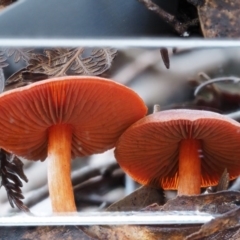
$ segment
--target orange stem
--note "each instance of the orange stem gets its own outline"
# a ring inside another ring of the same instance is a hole
[[[73,191],[71,179],[71,149],[72,131],[69,125],[58,124],[49,128],[48,151],[48,180],[50,199],[51,199],[53,212],[76,212],[76,208],[75,204]]]
[[[199,140],[190,139],[186,139],[181,141],[180,145],[179,162],[179,176],[178,191],[178,195],[191,195],[200,194],[201,180],[201,160],[199,156],[200,155],[199,151],[201,147]]]

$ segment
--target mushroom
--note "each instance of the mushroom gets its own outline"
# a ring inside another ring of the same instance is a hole
[[[125,129],[141,118],[146,114],[147,109],[141,98],[132,90],[111,80],[97,77],[71,76],[41,81],[27,86],[6,92],[0,95],[0,147],[19,156],[23,157],[29,160],[48,160],[48,179],[49,191],[52,204],[52,208],[54,212],[75,212],[76,208],[73,193],[70,174],[70,164],[72,159],[78,156],[85,156],[97,153],[101,153],[115,146],[116,141]]]
[[[138,182],[142,184],[165,189],[178,189],[178,195],[192,195],[200,193],[200,187],[204,187],[216,185],[224,169],[227,168],[231,180],[235,178],[240,174],[240,124],[232,119],[214,112],[207,111],[178,109],[179,110],[169,110],[157,112],[147,116],[141,119],[129,127],[120,137],[116,145],[115,156],[122,169]]]

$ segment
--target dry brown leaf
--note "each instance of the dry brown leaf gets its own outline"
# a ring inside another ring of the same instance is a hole
[[[220,214],[225,213],[233,209],[237,208],[237,204],[240,200],[240,192],[236,191],[221,191],[221,192],[206,194],[190,196],[179,196],[174,199],[168,201],[164,206],[160,207],[159,211],[160,210],[165,211],[195,211],[206,212],[212,214]]]
[[[237,209],[235,209],[226,213],[219,217],[218,217],[203,225],[199,231],[190,235],[186,238],[186,240],[190,240],[201,239],[201,238],[210,236],[218,232],[224,231],[234,227],[240,227],[240,207]],[[239,231],[234,233],[235,237],[237,235],[239,235]]]
[[[163,192],[163,190],[156,189],[145,186],[143,186],[138,189],[124,198],[117,202],[116,202],[107,208],[107,211],[137,211],[153,203],[162,204],[164,203],[165,199]]]
[[[74,226],[50,226],[32,227],[24,226],[22,227],[0,227],[1,236],[0,239],[3,240],[15,239],[22,240],[28,240],[32,239],[41,240],[58,240],[62,239],[73,240],[77,239],[82,240],[93,240],[93,239],[89,237],[80,230],[78,229]]]
[[[175,239],[180,240],[197,231],[200,229],[201,225],[189,225],[149,226],[140,226],[127,225],[123,226],[99,226],[81,227],[82,230],[92,237],[99,239],[110,239],[114,240],[121,239],[144,239],[148,240],[155,239]],[[146,211],[192,211],[196,210],[204,212],[217,214],[218,213],[224,213],[237,208],[237,204],[240,200],[240,192],[230,191],[223,191],[221,192],[203,195],[189,196],[180,196],[167,202],[163,207],[159,205],[163,200],[163,195],[156,191],[152,190],[152,195],[149,199],[155,199],[155,196],[159,195],[160,203],[151,204],[153,201],[147,201],[151,205],[141,210]],[[119,211],[123,209],[132,210],[126,205],[130,205],[134,210],[138,209],[136,204],[144,205],[143,200],[146,196],[148,191],[147,187],[143,187],[120,201],[110,206],[108,210],[115,211]],[[226,230],[222,232],[220,236],[233,236],[237,232],[234,230],[230,230],[226,228]],[[210,239],[224,239],[222,238],[218,238],[215,233]],[[142,196],[141,192],[145,193]],[[137,198],[141,198],[138,201]]]
[[[164,240],[173,239],[175,238],[170,238],[173,236],[172,231],[174,231],[174,229],[170,227],[170,228],[166,227],[163,231],[159,230],[159,228],[146,226],[120,225],[122,226],[99,226],[85,227],[81,227],[85,233],[92,237],[95,239],[103,240],[102,239],[120,240],[124,239],[125,240],[154,240],[159,239]],[[195,231],[199,229],[200,228],[195,228],[191,231],[187,231],[187,233],[183,235],[183,231],[178,231],[180,235],[186,236]],[[176,239],[180,239],[182,238],[178,238]]]
[[[205,0],[203,4],[198,7],[198,13],[201,26],[204,37],[209,38],[239,38],[240,32],[239,18],[240,10],[240,4],[239,0]]]

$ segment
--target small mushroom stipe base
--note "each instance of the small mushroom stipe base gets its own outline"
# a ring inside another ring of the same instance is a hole
[[[201,161],[199,155],[199,151],[201,148],[199,140],[189,139],[184,139],[186,140],[181,140],[180,144],[179,161],[179,176],[178,191],[178,195],[191,195],[200,194],[201,182]]]
[[[48,172],[49,192],[52,203],[52,208],[53,212],[76,212],[76,209],[73,192],[71,178],[71,152],[72,132],[71,125],[58,124],[49,128],[48,149],[48,155],[47,159],[48,163]],[[60,176],[67,176],[63,177]]]

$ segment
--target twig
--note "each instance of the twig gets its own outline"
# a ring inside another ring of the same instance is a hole
[[[101,196],[94,194],[95,195],[83,194],[85,193],[81,194],[81,200],[80,198],[76,205],[78,206],[78,210],[81,206],[78,205],[90,206],[89,205],[93,206],[97,206],[100,207],[104,202],[104,206],[107,207],[114,203],[110,201],[107,201]]]
[[[107,175],[111,175],[113,171],[119,168],[119,166],[117,162],[113,162],[113,163],[106,165],[100,168],[98,167],[94,167],[88,166],[73,172],[72,177],[72,182],[73,186],[74,186],[88,180],[89,179],[100,175],[103,176]]]
[[[118,180],[124,177],[124,173],[125,174],[121,169],[117,169],[110,175],[112,176],[101,176],[103,175],[97,176],[95,177],[87,180],[87,181],[80,183],[74,187],[74,192],[76,195],[78,191],[84,191],[88,190],[97,189],[105,184],[112,185],[115,183],[113,180]]]
[[[165,11],[156,4],[154,3],[150,0],[139,0],[139,2],[143,3],[149,10],[154,12],[160,16],[163,20],[174,28],[176,32],[177,32],[181,35],[185,35],[187,30],[190,26],[195,26],[199,21],[198,19],[194,19],[186,23],[183,23],[177,20],[175,16],[170,14],[169,13]]]
[[[206,86],[210,84],[211,84],[219,82],[229,82],[238,83],[240,82],[240,78],[234,76],[231,76],[227,77],[222,77],[211,79],[201,84],[196,88],[194,92],[194,96],[198,96],[196,95]]]
[[[238,120],[240,119],[240,111],[235,111],[237,112],[230,113],[225,115],[233,119]]]
[[[161,61],[161,56],[159,53],[159,51],[154,50],[152,51],[147,51],[136,57],[132,62],[127,64],[126,67],[125,67],[114,76],[113,75],[113,79],[120,83],[125,85],[129,85],[132,80],[137,76],[141,74],[146,69],[160,61]]]

